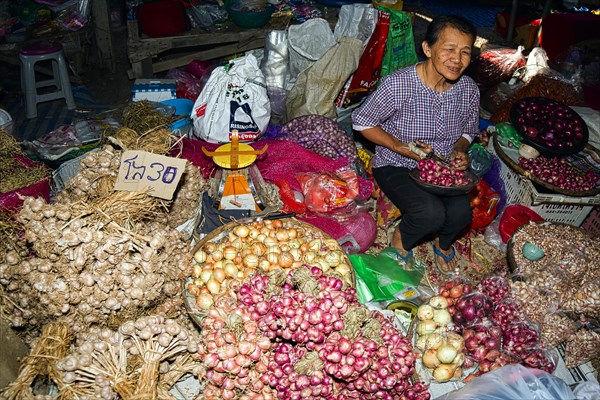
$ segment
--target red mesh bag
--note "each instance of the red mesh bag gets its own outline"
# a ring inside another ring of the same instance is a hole
[[[35,183],[25,187],[6,192],[0,193],[0,209],[6,210],[10,212],[18,210],[23,205],[23,197],[42,197],[47,203],[50,202],[50,178],[47,177]],[[32,168],[38,163],[22,155],[16,154],[13,157],[25,168]]]

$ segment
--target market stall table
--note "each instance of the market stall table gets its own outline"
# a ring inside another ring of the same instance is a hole
[[[129,60],[132,68],[128,71],[129,78],[151,77],[156,73],[183,66],[194,60],[208,60],[240,54],[247,51],[264,47],[266,34],[271,30],[286,30],[291,20],[291,15],[284,13],[274,13],[269,22],[264,27],[252,29],[244,29],[237,26],[231,21],[215,26],[213,31],[209,32],[196,28],[175,36],[152,38],[147,36],[140,32],[137,20],[127,20],[128,37],[127,42]],[[326,9],[322,17],[328,20],[331,26],[335,25],[337,17],[337,9]]]

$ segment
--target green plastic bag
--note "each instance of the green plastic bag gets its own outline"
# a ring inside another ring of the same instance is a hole
[[[480,177],[484,175],[491,169],[493,162],[491,154],[489,153],[481,143],[472,143],[468,149],[469,169],[471,172]]]
[[[395,295],[400,292],[405,288],[418,286],[423,276],[425,268],[424,265],[415,260],[414,269],[404,269],[401,263],[398,259],[398,253],[392,248],[386,248],[377,255],[363,254],[351,254],[349,257],[355,272],[357,285],[356,289],[358,294],[360,303],[363,304],[374,301],[387,301],[396,299]]]
[[[390,23],[384,56],[381,68],[380,79],[398,69],[417,63],[418,59],[415,47],[411,16],[405,12],[384,7],[378,6],[377,8],[390,14]]]
[[[506,146],[513,147],[517,149],[521,146],[522,137],[517,131],[511,123],[507,122],[503,122],[495,125],[495,128],[498,135],[500,142]]]

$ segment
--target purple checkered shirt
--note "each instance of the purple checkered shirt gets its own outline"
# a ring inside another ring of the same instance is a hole
[[[396,71],[383,78],[379,87],[368,97],[363,105],[352,113],[353,128],[358,131],[372,127],[379,126],[402,142],[406,143],[417,140],[430,144],[436,153],[446,157],[452,152],[455,142],[463,135],[470,141],[479,134],[479,89],[470,77],[464,75],[449,89],[443,92],[437,92],[424,85],[417,74],[415,65]],[[388,165],[411,168],[416,167],[416,161],[381,146],[377,146],[372,164],[374,168]]]

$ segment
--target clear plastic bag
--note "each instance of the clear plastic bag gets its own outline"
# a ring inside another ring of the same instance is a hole
[[[502,340],[502,329],[488,320],[486,320],[470,326],[463,330],[463,337],[465,340],[465,344],[466,354],[474,359],[475,361],[480,362],[487,360],[491,362],[495,360],[500,353]]]
[[[472,380],[469,384],[462,388],[439,397],[435,400],[540,400],[563,400],[574,399],[573,393],[569,387],[563,380],[544,371],[534,369],[530,369],[518,364],[510,364],[492,371]]]
[[[348,169],[345,171],[341,170],[333,173],[326,171],[315,173],[302,173],[297,175],[297,179],[301,185],[306,205],[309,210],[316,213],[328,213],[342,209],[346,210],[350,207],[357,206],[354,200],[358,193],[358,179],[355,173]]]
[[[468,72],[468,73],[481,88],[488,88],[502,81],[507,81],[517,69],[526,65],[526,57],[523,55],[524,47],[520,45],[517,49],[509,48],[494,48],[484,49],[473,63]]]
[[[498,325],[502,328],[508,327],[509,325],[525,318],[525,315],[520,305],[513,298],[509,297],[496,304],[493,312],[490,318],[494,324]]]
[[[547,348],[553,348],[555,347],[564,341],[577,330],[577,323],[559,311],[555,313],[550,313],[545,316],[540,327],[542,339]]]
[[[456,311],[453,315],[453,320],[456,325],[461,326],[467,326],[478,323],[490,316],[493,311],[494,305],[490,298],[481,292],[474,291],[465,295],[461,296],[455,304]]]
[[[418,320],[416,327],[415,347],[421,352],[421,356],[418,360],[417,367],[420,371],[420,376],[427,382],[434,382],[442,383],[462,379],[465,369],[472,367],[474,363],[469,363],[465,367],[465,342],[461,335],[453,331],[453,326],[450,313],[448,311],[448,303],[444,301],[441,296],[434,296],[425,304],[418,307],[416,316]]]
[[[580,319],[580,328],[575,332],[568,336],[566,340],[565,353],[565,364],[569,369],[585,363],[600,355],[600,333],[596,332],[594,328],[597,328],[594,323],[582,315]]]
[[[503,350],[513,353],[522,358],[531,350],[540,347],[541,342],[541,338],[538,325],[527,321],[520,321],[511,324],[503,330]]]
[[[524,352],[521,356],[522,358],[521,364],[527,367],[539,369],[550,373],[554,372],[558,363],[559,355],[556,349],[549,349],[538,347]]]

